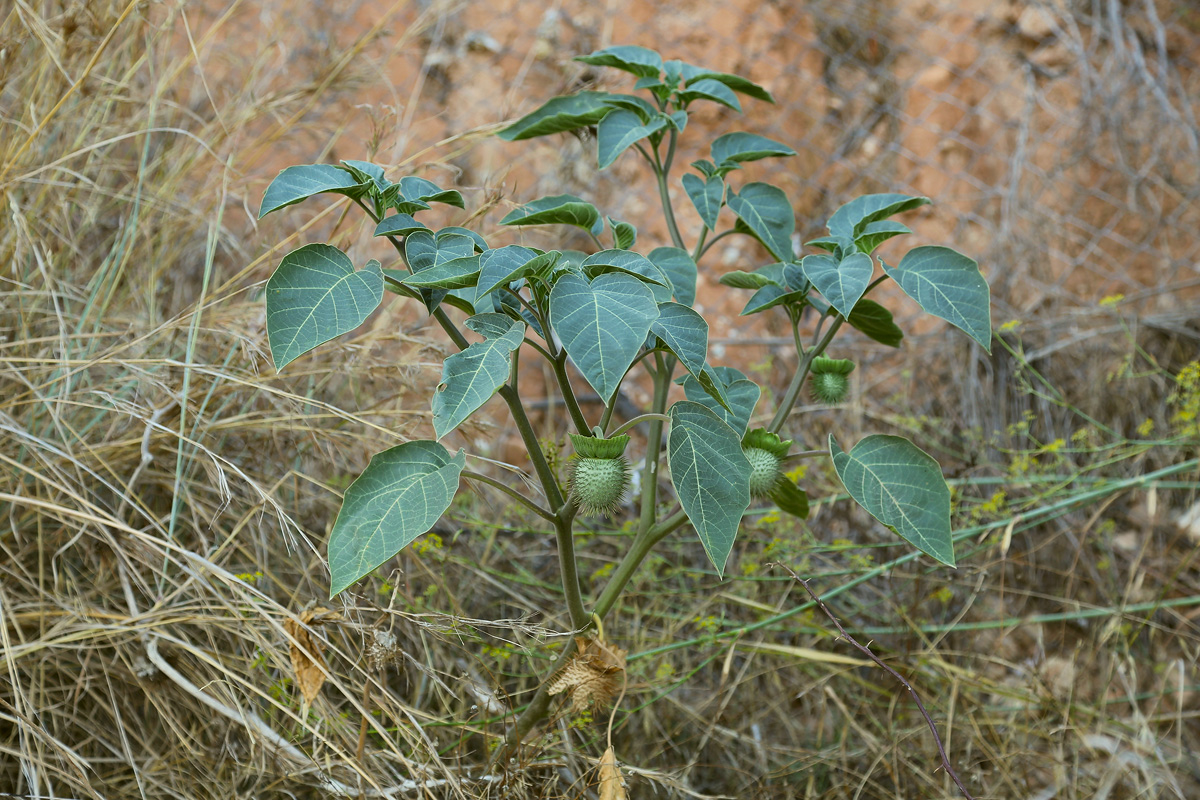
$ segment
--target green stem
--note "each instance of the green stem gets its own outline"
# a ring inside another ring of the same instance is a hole
[[[663,429],[663,420],[655,418],[650,421],[647,437],[646,451],[642,476],[642,491],[639,533],[649,531],[654,521],[658,479],[658,470]],[[654,392],[651,413],[657,415],[664,415],[670,386],[670,373],[661,354],[655,352],[656,368],[653,374]]]
[[[576,631],[582,631],[590,625],[591,617],[584,608],[573,543],[572,520],[574,515],[573,509],[563,508],[555,523],[555,530],[558,548],[561,575],[564,592],[572,627]]]
[[[795,405],[814,358],[818,357],[824,352],[839,329],[846,319],[839,314],[837,318],[821,340],[805,354],[782,401],[767,430],[774,433],[778,433]]]
[[[673,160],[677,141],[677,132],[672,130],[669,135],[668,151],[665,160],[660,161],[657,149],[651,151],[654,161],[654,169],[660,197],[668,230],[675,247],[687,250],[678,228],[669,194],[668,177],[671,164]]]
[[[567,408],[578,431],[581,435],[589,435],[591,430],[571,386],[566,370],[566,359],[565,354],[561,354],[551,360],[554,372]]]
[[[726,237],[737,233],[737,231],[733,229],[729,229],[718,234],[701,249],[700,248],[699,254],[693,259],[698,262],[717,242]]]
[[[497,391],[508,406],[511,414],[524,443],[531,461],[542,485],[548,504],[552,508],[557,509],[563,506],[564,499],[556,478],[547,461],[518,394],[511,385],[505,384]]]
[[[621,595],[625,587],[655,545],[672,532],[680,527],[688,521],[686,513],[680,509],[665,520],[639,534],[605,586],[592,611],[602,619],[612,608]]]
[[[639,424],[646,421],[657,420],[661,422],[669,422],[670,418],[666,414],[650,413],[646,413],[638,416],[628,421],[619,427],[614,431],[605,435],[611,438],[620,435],[626,431]]]
[[[460,474],[464,478],[486,484],[501,491],[527,508],[548,521],[554,523],[558,520],[552,512],[538,505],[502,482],[472,471],[465,470]]]
[[[697,241],[692,253],[692,260],[697,263],[705,251],[705,243],[709,230],[707,227],[703,227]]]

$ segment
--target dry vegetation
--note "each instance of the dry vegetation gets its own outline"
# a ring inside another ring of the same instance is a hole
[[[564,59],[608,41],[660,42],[771,84],[784,109],[756,129],[804,144],[795,190],[816,221],[851,191],[927,189],[942,203],[918,227],[979,254],[993,282],[1002,343],[990,359],[938,329],[912,338],[899,354],[861,347],[853,403],[809,417],[855,438],[866,428],[914,433],[956,479],[960,570],[909,557],[846,501],[828,470],[808,474],[816,513],[802,526],[765,513],[752,516],[722,581],[686,535],[668,542],[610,619],[608,635],[628,652],[628,685],[612,740],[634,797],[954,797],[914,704],[879,670],[862,664],[773,561],[807,574],[847,627],[914,683],[937,718],[952,761],[978,798],[1186,798],[1200,796],[1200,614],[1197,263],[1197,13],[1188,2],[1060,3],[1038,18],[1027,5],[851,2],[740,10],[741,2],[696,3],[655,25],[622,6],[502,4],[494,28],[471,30],[463,4],[355,4],[300,31],[287,4],[16,1],[0,17],[0,793],[66,798],[573,797],[595,790],[607,714],[561,713],[511,764],[485,775],[486,756],[566,634],[552,538],[496,496],[463,495],[437,530],[338,601],[327,602],[322,543],[343,489],[373,452],[421,432],[429,419],[426,393],[445,345],[408,306],[388,304],[365,329],[275,375],[266,356],[260,285],[285,250],[310,240],[367,250],[369,237],[336,201],[254,222],[264,182],[286,163],[365,157],[465,187],[476,208],[574,181],[603,195],[628,175],[596,177],[567,138],[522,151],[484,138],[488,126],[536,99],[595,78]],[[772,332],[729,323],[724,358],[778,383]],[[625,540],[620,529],[581,536],[585,578],[610,570]],[[718,39],[682,28],[686,16],[713,21]],[[508,461],[503,428],[476,429]],[[624,216],[650,220],[651,205],[634,198]],[[697,122],[723,131],[736,122],[716,112]],[[557,414],[544,414],[545,436],[560,436]],[[712,279],[703,303],[724,310]],[[490,233],[495,214],[470,223]]]

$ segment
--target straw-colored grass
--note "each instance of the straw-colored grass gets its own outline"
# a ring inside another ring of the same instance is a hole
[[[449,4],[350,8],[321,28],[279,27],[279,5],[106,2],[67,5],[17,0],[0,19],[0,577],[0,796],[73,798],[576,797],[595,791],[608,714],[574,715],[563,706],[514,761],[488,773],[487,758],[567,635],[553,538],[499,495],[463,493],[436,530],[337,601],[328,602],[323,543],[343,490],[375,450],[428,432],[428,394],[446,344],[410,307],[390,303],[364,327],[275,375],[266,353],[261,283],[287,248],[321,239],[366,253],[369,235],[338,201],[280,219],[254,220],[264,180],[288,162],[360,157],[378,145],[387,164],[428,154],[450,173],[478,136],[439,144],[423,125],[438,117],[438,61],[420,58],[419,79],[356,115],[357,91],[443,42]],[[1116,332],[1082,339],[1078,351],[1050,352],[1057,320],[1038,319],[1007,333],[986,371],[953,369],[953,337],[927,336],[904,357],[858,370],[852,404],[812,418],[855,433],[865,427],[913,433],[954,475],[960,570],[952,573],[910,555],[846,501],[832,473],[816,468],[807,476],[816,511],[805,525],[763,511],[750,517],[724,579],[712,573],[698,544],[681,535],[651,559],[607,624],[608,635],[629,651],[628,685],[612,738],[633,797],[953,797],[927,729],[905,692],[839,640],[776,561],[807,575],[848,629],[909,678],[933,713],[954,766],[978,798],[1184,798],[1200,796],[1196,538],[1175,517],[1196,503],[1200,454],[1187,410],[1200,388],[1175,378],[1194,357],[1194,320],[1174,306],[1144,319],[1109,306],[1091,313]],[[580,534],[581,575],[590,586],[612,569],[628,538],[619,525]],[[326,681],[311,706],[301,699],[290,653],[300,630],[320,644]],[[472,203],[501,202],[497,186],[478,186]]]

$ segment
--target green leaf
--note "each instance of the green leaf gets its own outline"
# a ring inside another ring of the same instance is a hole
[[[766,275],[759,272],[748,273],[740,270],[736,270],[723,274],[719,279],[719,283],[732,288],[757,290],[767,286],[779,286],[779,284]]]
[[[847,319],[848,324],[860,331],[870,338],[882,344],[892,347],[899,347],[903,337],[902,331],[894,323],[892,314],[884,307],[869,299],[861,299]]]
[[[703,80],[715,80],[742,94],[767,102],[774,103],[774,98],[766,89],[741,76],[707,70],[685,63],[682,70],[682,74],[688,85]]]
[[[444,235],[455,234],[468,237],[473,241],[475,252],[481,252],[488,251],[489,247],[483,236],[477,232],[458,226],[447,226],[438,231],[439,236]]]
[[[874,263],[871,257],[862,253],[853,253],[839,262],[829,255],[810,255],[802,259],[802,268],[805,276],[838,311],[848,317],[864,293],[871,280],[874,268]]]
[[[641,78],[656,78],[663,69],[662,57],[655,51],[635,45],[619,45],[598,50],[588,55],[575,57],[573,60],[591,65],[612,67],[631,73]]]
[[[990,290],[975,261],[950,248],[935,246],[922,246],[909,251],[894,270],[881,261],[885,272],[899,284],[903,291],[919,303],[925,311],[947,321],[966,332],[990,353],[991,343]]]
[[[714,140],[711,147],[714,163],[719,164],[729,161],[738,163],[759,160],[770,157],[796,156],[796,151],[785,145],[765,137],[745,132],[733,132],[721,136]]]
[[[513,210],[501,220],[500,225],[519,226],[556,224],[565,224],[577,226],[598,237],[603,228],[603,221],[599,212],[593,205],[573,195],[565,194],[540,198]]]
[[[357,178],[360,183],[370,183],[377,192],[382,195],[392,185],[384,176],[384,167],[368,162],[353,160],[342,160],[342,164]]]
[[[854,238],[861,234],[868,224],[930,203],[929,198],[909,196],[901,194],[873,194],[861,196],[845,204],[834,212],[827,224],[832,235]]]
[[[718,215],[724,201],[724,182],[720,177],[714,176],[705,180],[695,175],[689,173],[682,176],[682,184],[692,203],[705,225],[710,231],[715,229]]]
[[[647,122],[657,116],[659,111],[653,104],[640,96],[628,94],[609,94],[606,103],[612,107],[628,110],[637,113],[643,123]]]
[[[276,210],[302,201],[316,194],[330,192],[358,197],[365,193],[370,183],[359,179],[350,171],[334,165],[316,164],[286,167],[268,186],[260,206],[259,219]]]
[[[667,276],[673,288],[675,298],[681,303],[690,307],[694,305],[698,272],[697,264],[685,250],[670,246],[654,248],[646,257]]]
[[[671,420],[667,446],[667,456],[672,482],[681,505],[693,525],[708,556],[719,573],[723,572],[743,516],[750,503],[749,486],[751,467],[741,449],[741,435],[706,407],[696,402],[679,401],[668,410]]]
[[[301,355],[334,338],[357,328],[381,303],[383,295],[383,277],[379,262],[372,260],[360,271],[355,271],[353,263],[341,250],[326,244],[310,244],[286,254],[267,283],[266,292],[268,338],[274,364],[278,371]]]
[[[756,182],[745,185],[740,193],[730,191],[727,203],[730,208],[777,259],[781,261],[791,260],[794,256],[791,236],[795,226],[794,213],[782,190],[769,184]]]
[[[407,201],[425,204],[436,202],[462,208],[466,207],[461,193],[456,190],[443,190],[431,181],[415,176],[406,176],[399,179],[400,195]]]
[[[479,295],[485,295],[516,280],[541,273],[552,268],[562,254],[557,251],[551,251],[541,254],[529,248],[515,245],[511,245],[486,251],[480,257],[480,273],[478,281]]]
[[[743,316],[761,312],[777,306],[805,300],[807,293],[801,290],[792,290],[776,285],[767,285],[756,291],[739,314]]]
[[[464,350],[450,356],[444,361],[441,380],[432,399],[433,420],[436,439],[440,440],[486,402],[509,378],[511,367],[511,353],[522,344],[526,325],[500,313],[486,313],[471,317],[466,322],[467,326],[486,337],[485,341],[471,344]]]
[[[669,115],[672,126],[679,132],[682,133],[686,127],[688,119],[688,112],[682,109],[673,112]]]
[[[603,92],[582,92],[572,95],[555,97],[534,111],[518,120],[497,134],[502,139],[509,141],[523,140],[565,131],[569,131],[598,124],[614,107],[608,103],[613,95]]]
[[[331,575],[331,599],[382,564],[434,525],[449,506],[459,485],[460,475],[465,466],[465,455],[461,450],[453,457],[438,443],[424,440],[408,442],[375,455],[366,469],[348,488],[330,536],[328,552]]]
[[[806,519],[809,512],[809,505],[807,493],[785,476],[780,476],[770,493],[772,500],[780,510],[802,519]]]
[[[436,235],[428,231],[416,231],[405,238],[405,253],[410,268],[414,274],[441,266],[456,259],[468,258],[475,253],[475,242],[470,236],[440,230]],[[430,314],[446,296],[446,290],[421,288],[422,299]]]
[[[676,380],[683,386],[687,399],[707,407],[738,433],[739,437],[744,435],[747,429],[755,407],[761,395],[760,387],[735,368],[723,366],[715,367],[708,366],[704,369],[713,383],[719,386],[719,390],[728,401],[728,408],[724,408],[704,385],[692,375],[686,375]]]
[[[418,230],[428,230],[427,226],[415,220],[409,213],[398,213],[386,217],[377,224],[373,236],[407,236]]]
[[[847,455],[830,435],[829,440],[830,453],[839,476],[852,498],[878,520],[920,550],[948,566],[955,566],[950,519],[950,492],[937,462],[905,438],[885,435],[871,435],[860,441]]]
[[[549,302],[551,325],[563,343],[563,347],[588,382],[606,403],[612,399],[623,377],[647,338],[651,325],[658,316],[658,309],[650,288],[639,279],[620,271],[599,275],[590,282],[571,273],[563,274],[552,288]]]
[[[900,223],[889,220],[882,220],[867,224],[855,240],[856,248],[864,253],[869,254],[885,241],[899,235],[912,234],[911,229]]]
[[[583,274],[590,279],[602,274],[614,272],[623,272],[660,286],[670,287],[669,279],[646,257],[628,250],[606,249],[588,256],[581,265]]]
[[[659,317],[651,324],[650,332],[662,340],[688,371],[697,376],[702,373],[706,364],[709,326],[701,315],[686,305],[673,302],[659,304]]]
[[[599,169],[604,169],[613,163],[619,155],[636,142],[666,127],[668,121],[666,117],[657,116],[644,125],[636,112],[618,108],[605,117],[599,124],[597,131],[597,148]]]
[[[427,288],[453,290],[476,286],[480,270],[480,259],[478,255],[456,258],[409,275],[401,281],[407,285]]]
[[[821,237],[804,243],[805,247],[809,246],[816,247],[832,254],[835,259],[840,259],[843,255],[856,249],[854,240],[849,237],[840,237],[831,236],[827,237]]]
[[[614,245],[617,249],[622,249],[627,250],[633,247],[637,239],[637,229],[632,224],[608,217],[608,221],[613,235]]]
[[[722,83],[712,79],[702,79],[688,85],[686,89],[679,92],[679,98],[685,105],[697,99],[704,99],[713,101],[726,106],[740,113],[742,109],[735,93],[728,87]]]

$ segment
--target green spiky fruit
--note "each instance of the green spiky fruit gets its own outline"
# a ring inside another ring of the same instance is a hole
[[[629,465],[623,454],[630,437],[623,435],[608,439],[570,434],[576,453],[571,465],[569,480],[571,496],[577,504],[580,513],[586,516],[613,516],[619,509],[629,485]]]
[[[764,429],[760,428],[748,432],[742,442],[743,453],[751,465],[750,492],[753,497],[760,498],[769,497],[780,476],[782,459],[786,456],[792,444],[791,440],[781,440],[779,436]]]
[[[629,483],[629,469],[627,460],[622,456],[606,459],[578,457],[573,460],[570,476],[570,491],[578,506],[580,513],[585,516],[612,516],[618,511],[623,500]]]
[[[743,452],[751,464],[750,487],[750,492],[753,497],[761,498],[769,495],[780,474],[780,458],[768,451],[757,447],[744,447]]]
[[[821,402],[830,405],[835,405],[842,402],[847,396],[849,389],[848,375],[854,370],[855,366],[852,361],[844,359],[832,359],[820,357],[814,359],[811,368],[811,389],[815,398]]]

